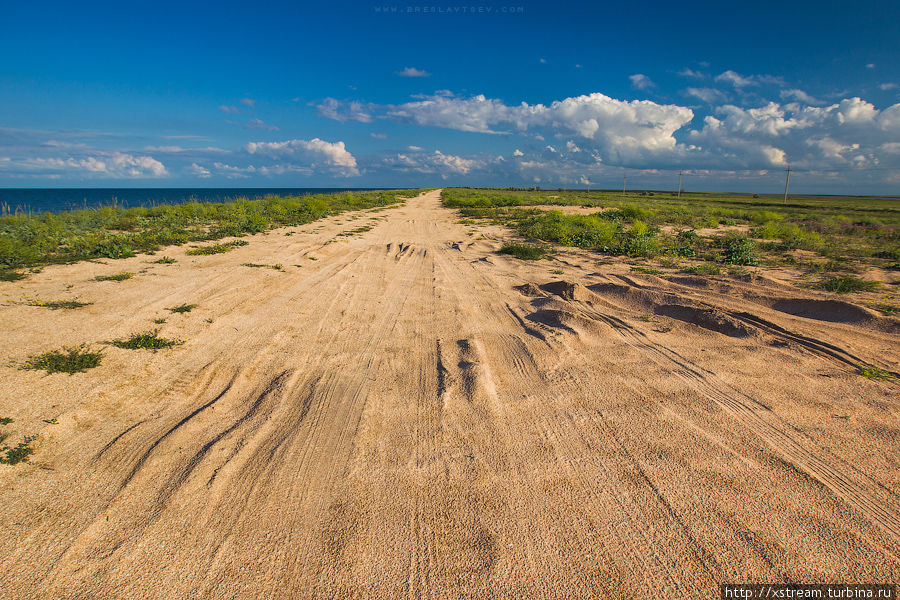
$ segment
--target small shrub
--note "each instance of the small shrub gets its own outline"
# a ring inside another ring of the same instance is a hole
[[[896,375],[889,371],[885,370],[873,365],[859,365],[857,369],[858,374],[864,377],[877,380],[887,380],[896,377]]]
[[[154,351],[161,349],[168,348],[181,344],[182,342],[165,338],[158,337],[158,330],[154,330],[133,334],[130,338],[110,341],[109,344],[119,348],[136,350],[139,349],[146,349]]]
[[[188,313],[199,305],[196,304],[183,304],[165,309],[173,313]]]
[[[248,242],[241,240],[237,240],[231,242],[193,248],[186,251],[186,255],[211,255],[223,253],[231,251],[233,248],[247,245]]]
[[[546,257],[551,252],[546,247],[537,245],[513,242],[505,244],[496,252],[502,254],[512,255],[523,260],[538,260]]]
[[[754,266],[758,264],[753,252],[754,248],[754,244],[752,240],[746,237],[740,236],[727,236],[724,241],[724,251],[723,255],[725,264],[740,265],[749,265]]]
[[[177,262],[177,260],[173,258],[166,256],[165,256],[161,258],[152,262],[156,264],[172,264]]]
[[[0,426],[4,426],[9,424],[13,422],[13,419],[6,417],[4,418],[0,418]]]
[[[829,278],[820,283],[819,287],[827,291],[838,293],[848,293],[866,291],[873,291],[879,286],[878,282],[866,280],[860,278],[853,275],[843,275]]]
[[[26,370],[45,370],[47,374],[62,372],[72,375],[99,366],[102,356],[100,352],[90,352],[83,346],[72,348],[66,348],[62,350],[54,350],[29,358],[20,368]]]
[[[161,324],[159,325],[166,323],[166,319],[164,318],[157,318],[153,320],[154,325],[155,324]]]
[[[121,281],[126,280],[132,278],[135,274],[131,272],[125,272],[117,274],[106,276],[97,276],[93,279],[96,281]]]

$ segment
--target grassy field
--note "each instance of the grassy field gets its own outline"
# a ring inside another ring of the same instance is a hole
[[[466,219],[507,225],[528,238],[610,254],[653,259],[661,266],[702,274],[716,274],[725,269],[739,272],[747,266],[796,268],[803,276],[812,276],[817,286],[839,292],[871,289],[873,283],[854,283],[859,273],[871,268],[900,270],[900,202],[897,198],[791,197],[786,204],[782,198],[741,195],[685,193],[679,198],[673,193],[552,190],[508,190],[453,188],[443,191],[444,206],[458,208]],[[581,207],[576,215],[564,207]]]
[[[13,281],[22,277],[26,268],[38,268],[44,265],[102,258],[125,258],[140,253],[151,253],[165,246],[197,241],[207,241],[261,232],[275,227],[299,225],[345,211],[381,207],[396,203],[400,198],[416,193],[408,190],[348,192],[297,197],[269,197],[258,200],[238,200],[226,203],[191,203],[125,209],[112,207],[36,215],[0,215],[0,280]],[[234,243],[206,247],[190,253],[222,252],[231,248]]]

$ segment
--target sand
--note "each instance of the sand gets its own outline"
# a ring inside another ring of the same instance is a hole
[[[854,365],[865,362],[900,371],[899,322],[840,299],[765,279],[635,275],[624,262],[601,263],[599,254],[570,250],[536,263],[493,254],[512,235],[504,229],[466,227],[433,191],[383,211],[354,213],[249,237],[249,245],[216,256],[185,256],[186,247],[123,260],[48,267],[24,281],[0,284],[0,300],[78,298],[93,305],[69,312],[11,303],[0,306],[3,331],[0,366],[0,417],[13,417],[8,443],[38,433],[30,463],[0,467],[0,597],[12,599],[365,598],[713,598],[722,582],[896,582],[900,577],[900,436],[898,382],[861,378]],[[64,346],[108,340],[156,327],[184,344],[154,353],[107,347],[100,367],[72,376],[17,369],[30,354]],[[95,282],[94,275],[137,272],[124,282]],[[199,305],[190,313],[172,314],[164,309],[184,303]],[[284,264],[284,270],[243,267],[241,263]],[[173,265],[150,264],[163,253],[179,260]],[[336,235],[369,223],[373,229],[351,236]]]

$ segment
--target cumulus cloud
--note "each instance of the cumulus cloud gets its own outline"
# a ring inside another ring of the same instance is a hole
[[[657,85],[647,76],[643,74],[637,73],[629,76],[632,86],[637,89],[644,90],[652,88]]]
[[[691,109],[674,105],[663,105],[650,101],[625,101],[614,99],[599,93],[553,101],[550,105],[523,103],[511,107],[496,99],[490,99],[482,95],[466,98],[454,96],[434,96],[390,108],[387,113],[392,118],[417,124],[484,133],[503,133],[504,128],[521,132],[531,131],[552,134],[575,135],[590,141],[605,159],[610,162],[647,159],[673,151],[676,146],[674,133],[692,120],[694,114]]]
[[[426,77],[431,76],[429,72],[412,67],[407,67],[402,70],[395,72],[397,76],[406,77],[411,77],[415,78],[420,77]]]
[[[418,152],[400,153],[387,157],[382,161],[382,165],[400,172],[413,172],[439,175],[445,179],[452,175],[468,175],[472,170],[483,168],[489,164],[502,162],[502,157],[496,157],[492,159],[478,158],[469,158],[457,155],[445,154],[436,150],[432,153]]]
[[[524,153],[518,149],[515,149],[513,153],[514,158],[515,157],[519,157],[524,156]]]
[[[879,111],[874,105],[856,97],[827,106],[819,107],[792,103],[784,105],[772,102],[760,107],[747,109],[728,104],[716,110],[716,115],[706,116],[702,129],[690,132],[688,139],[705,153],[709,164],[741,168],[765,168],[790,164],[797,167],[818,168],[868,167],[883,164],[884,156],[879,156],[882,145],[900,138],[900,103]]]
[[[890,82],[892,83],[883,83],[879,85],[879,88],[884,91],[895,89],[899,86],[895,83]]]
[[[368,123],[372,121],[372,117],[366,104],[359,102],[347,102],[343,103],[333,98],[326,98],[317,107],[318,111],[321,116],[342,122],[352,121]]]
[[[254,99],[248,98],[241,98],[240,103],[244,105],[249,107],[253,107],[254,106],[256,101]]]
[[[239,108],[235,106],[231,105],[219,105],[219,110],[227,114],[236,114],[240,112]]]
[[[249,154],[274,159],[281,161],[290,160],[294,164],[299,163],[314,169],[323,167],[341,172],[348,175],[359,175],[356,158],[347,150],[343,141],[329,142],[316,138],[310,140],[295,139],[278,142],[253,142],[246,144],[244,148]]]

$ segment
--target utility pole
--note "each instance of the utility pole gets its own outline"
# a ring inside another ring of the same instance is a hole
[[[678,190],[678,192],[677,197],[680,198],[682,189],[682,177],[683,171],[679,171]]]
[[[784,204],[786,204],[788,196],[788,189],[791,170],[790,166],[786,170],[786,179],[784,197]]]
[[[627,174],[623,174],[623,197],[626,193]]]

